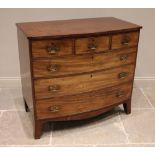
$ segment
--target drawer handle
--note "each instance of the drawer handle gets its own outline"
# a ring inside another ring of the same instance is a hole
[[[130,38],[128,36],[124,36],[124,37],[121,43],[123,44],[121,45],[128,45],[130,41]]]
[[[55,92],[59,90],[60,88],[60,86],[58,85],[50,85],[48,88],[49,92]]]
[[[60,107],[56,105],[49,107],[49,111],[53,113],[58,112],[60,109]]]
[[[47,67],[48,71],[52,72],[56,72],[58,69],[58,65],[54,64],[52,64]]]
[[[119,91],[115,94],[117,95],[115,96],[119,98],[124,96],[125,94],[125,92],[123,91]]]
[[[128,55],[123,55],[121,56],[120,57],[121,62],[122,61],[126,61],[128,59]]]
[[[92,50],[96,50],[97,49],[97,45],[93,44],[89,44],[91,45],[88,45],[88,49]]]
[[[119,73],[119,77],[118,75],[119,79],[125,78],[127,75],[127,73],[126,72],[123,72]]]
[[[59,47],[55,46],[57,45],[52,44],[51,46],[47,47],[47,50],[49,54],[53,54],[58,53],[56,52],[60,50]]]

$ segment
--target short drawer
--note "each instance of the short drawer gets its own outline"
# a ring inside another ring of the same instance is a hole
[[[72,40],[66,39],[68,40],[63,39],[65,40],[49,40],[33,41],[32,44],[32,54],[33,58],[51,58],[53,56],[57,56],[68,55],[72,54],[73,45],[72,44]]]
[[[124,82],[130,81],[133,79],[134,71],[134,65],[129,65],[127,66],[123,66],[121,67],[108,70],[95,72],[90,74],[86,74],[74,76],[64,77],[48,79],[39,79],[34,81],[35,93],[35,98],[38,99],[48,98],[62,96],[69,95],[78,94],[82,93],[96,90],[112,86],[116,84],[120,84]]]
[[[33,68],[34,76],[35,78],[48,77],[53,77],[63,75],[71,75],[80,73],[84,73],[98,70],[107,69],[112,67],[116,67],[127,64],[134,63],[136,58],[136,48],[129,48],[131,49],[120,50],[116,52],[116,51],[109,52],[100,54],[88,55],[83,55],[73,56],[61,58],[54,58],[41,60],[37,60],[33,61]]]
[[[80,38],[75,40],[75,46],[76,54],[79,54],[91,52],[101,52],[109,49],[109,36],[99,36],[101,37],[96,37],[84,38]]]
[[[126,100],[130,97],[131,93],[132,85],[132,83],[128,83],[123,85],[112,87],[91,92],[78,95],[66,96],[59,98],[53,98],[44,100],[40,100],[36,101],[36,105],[37,119],[56,118],[74,115],[82,113],[91,111],[96,110],[110,106]]]
[[[132,32],[128,33],[124,33],[115,35],[112,36],[112,49],[115,49],[127,47],[136,46],[138,44],[139,32]]]

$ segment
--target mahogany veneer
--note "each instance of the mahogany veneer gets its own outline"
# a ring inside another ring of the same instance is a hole
[[[25,110],[32,112],[34,120],[34,136],[37,140],[41,136],[43,123],[50,121],[61,121],[85,119],[98,115],[122,103],[127,114],[131,113],[131,99],[133,84],[136,61],[139,37],[140,29],[143,27],[111,17],[107,17],[105,18],[99,18],[81,19],[58,21],[32,22],[22,23],[17,23],[18,33],[19,53],[23,95],[25,102]]]

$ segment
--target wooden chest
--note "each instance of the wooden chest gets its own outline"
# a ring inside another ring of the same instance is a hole
[[[61,121],[85,119],[98,115],[122,103],[125,111],[128,115],[131,111],[131,99],[134,76],[138,44],[140,29],[143,27],[111,17],[106,18],[99,18],[81,19],[58,21],[19,23],[17,24],[18,32],[19,51],[20,61],[22,88],[26,111],[32,112],[34,120],[34,136],[36,139],[41,137],[43,123],[50,121]]]

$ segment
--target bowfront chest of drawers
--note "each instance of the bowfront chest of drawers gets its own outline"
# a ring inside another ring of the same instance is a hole
[[[25,101],[25,110],[32,112],[34,120],[34,136],[36,139],[41,137],[43,123],[50,121],[62,121],[86,119],[100,114],[122,103],[125,111],[128,115],[131,111],[131,99],[137,53],[138,43],[141,26],[110,17],[105,18],[98,18],[82,19],[58,21],[37,22],[21,23],[17,23],[18,33],[19,53],[21,69],[21,76],[23,96]]]

